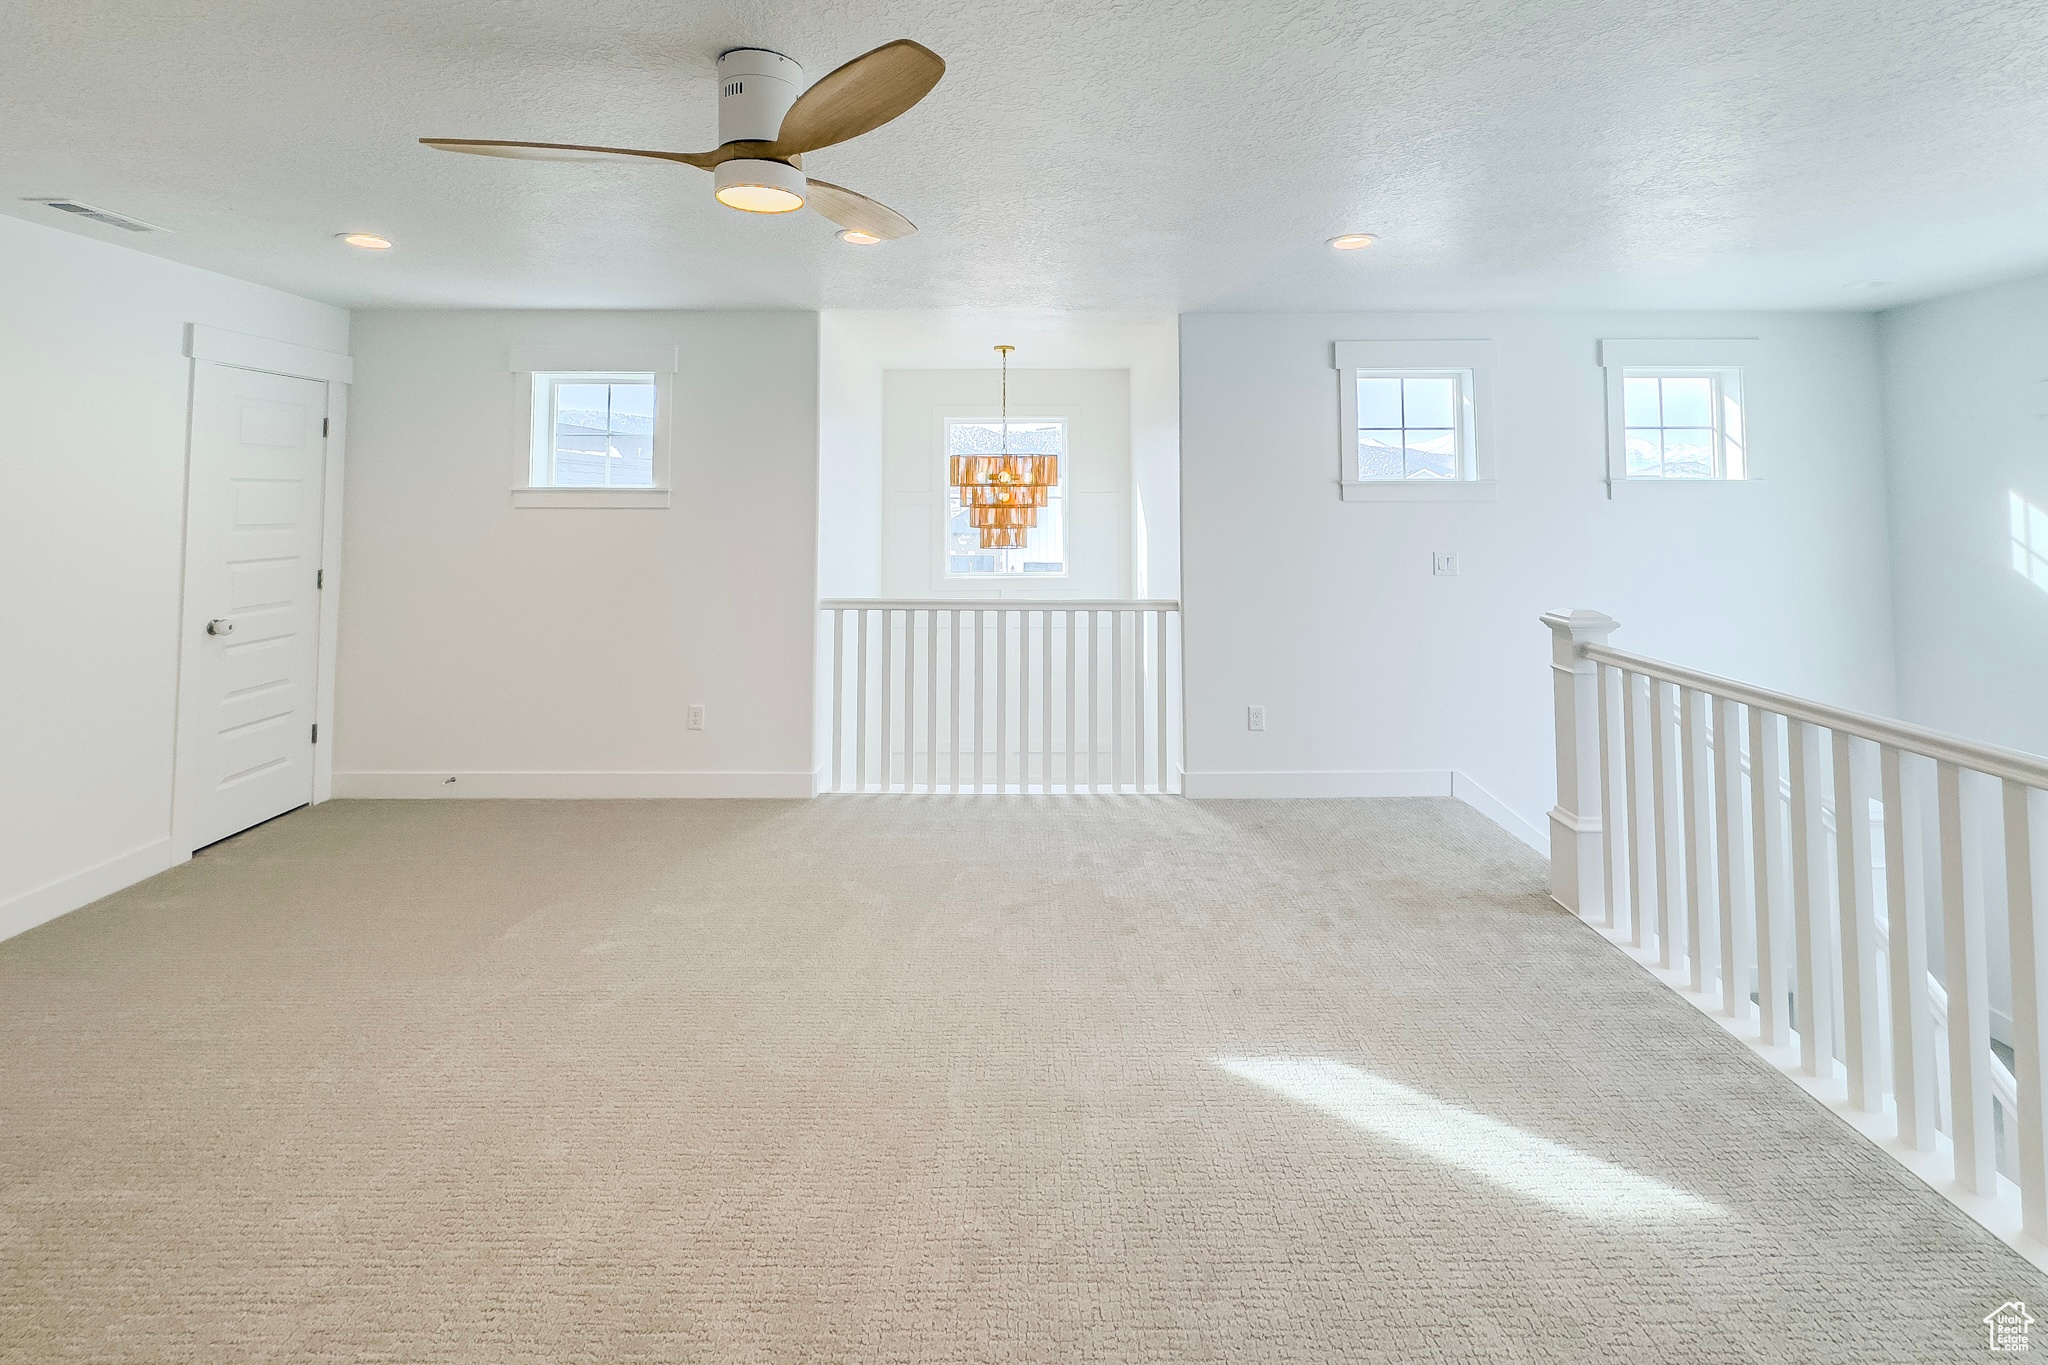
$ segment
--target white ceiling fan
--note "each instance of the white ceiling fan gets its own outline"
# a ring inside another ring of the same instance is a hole
[[[914,41],[897,40],[849,61],[805,90],[801,65],[785,55],[761,48],[736,48],[718,57],[720,146],[712,152],[687,153],[584,145],[422,137],[422,144],[441,150],[531,160],[656,160],[689,165],[714,172],[716,198],[730,207],[753,213],[787,213],[808,206],[855,235],[848,240],[888,240],[913,234],[916,227],[896,211],[844,187],[803,175],[801,155],[865,134],[910,110],[936,85],[946,70],[943,59]]]

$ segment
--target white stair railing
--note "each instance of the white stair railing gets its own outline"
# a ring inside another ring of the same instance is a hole
[[[1552,898],[1589,921],[2034,1263],[2048,1268],[2048,1090],[2043,1090],[2048,963],[2048,759],[1785,695],[1608,647],[1616,622],[1595,611],[1546,614],[1552,632],[1559,801],[1552,813]],[[1991,1045],[1991,999],[2009,971],[2013,1066],[2007,1069]]]
[[[1154,793],[1180,790],[1179,603],[1171,600],[954,600],[834,599],[820,603],[829,661],[830,751],[824,780],[830,791],[882,793]]]

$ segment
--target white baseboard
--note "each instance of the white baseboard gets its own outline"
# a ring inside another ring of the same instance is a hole
[[[735,798],[806,799],[814,795],[815,775],[809,772],[662,772],[658,771],[478,772],[335,772],[332,792],[337,799],[576,799]]]
[[[1267,771],[1233,772],[1186,772],[1183,776],[1183,794],[1194,799],[1309,799],[1453,795],[1453,775],[1449,770],[1301,772]]]
[[[1393,770],[1389,771],[1263,772],[1189,772],[1184,775],[1184,793],[1194,799],[1306,799],[1452,796],[1465,802],[1523,843],[1547,857],[1550,849],[1546,832],[1521,817],[1466,775],[1452,770]]]
[[[1452,794],[1547,859],[1551,850],[1547,830],[1525,820],[1465,774],[1454,771],[1452,783]]]
[[[189,859],[189,854],[173,854],[173,843],[167,836],[68,876],[62,877],[0,903],[0,939],[7,939],[103,898]]]

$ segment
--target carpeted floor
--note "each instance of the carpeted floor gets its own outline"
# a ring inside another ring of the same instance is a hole
[[[1546,899],[1538,859],[1452,800],[1197,804],[1170,798],[831,798],[809,803],[335,803],[278,820],[127,892],[0,945],[0,1358],[9,1361],[775,1362],[1974,1361],[1985,1357],[1982,1315],[2009,1299],[2048,1302],[2044,1279]]]

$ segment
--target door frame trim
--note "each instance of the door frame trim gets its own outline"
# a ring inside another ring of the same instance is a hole
[[[347,385],[353,381],[353,358],[347,355],[327,352],[305,346],[230,331],[193,322],[187,326],[185,353],[192,360],[204,360],[233,367]]]
[[[326,434],[322,455],[322,523],[318,566],[325,580],[320,591],[314,710],[321,737],[312,756],[312,804],[319,804],[332,797],[335,671],[338,632],[343,511],[342,504],[348,388],[353,379],[353,359],[348,356],[190,322],[186,329],[184,352],[188,359],[184,515],[181,536],[180,604],[176,662],[177,698],[174,708],[171,838],[175,859],[182,861],[191,851],[187,833],[191,817],[179,800],[184,724],[184,650],[189,623],[185,620],[184,579],[189,570],[193,415],[198,364],[204,362],[326,383]]]

